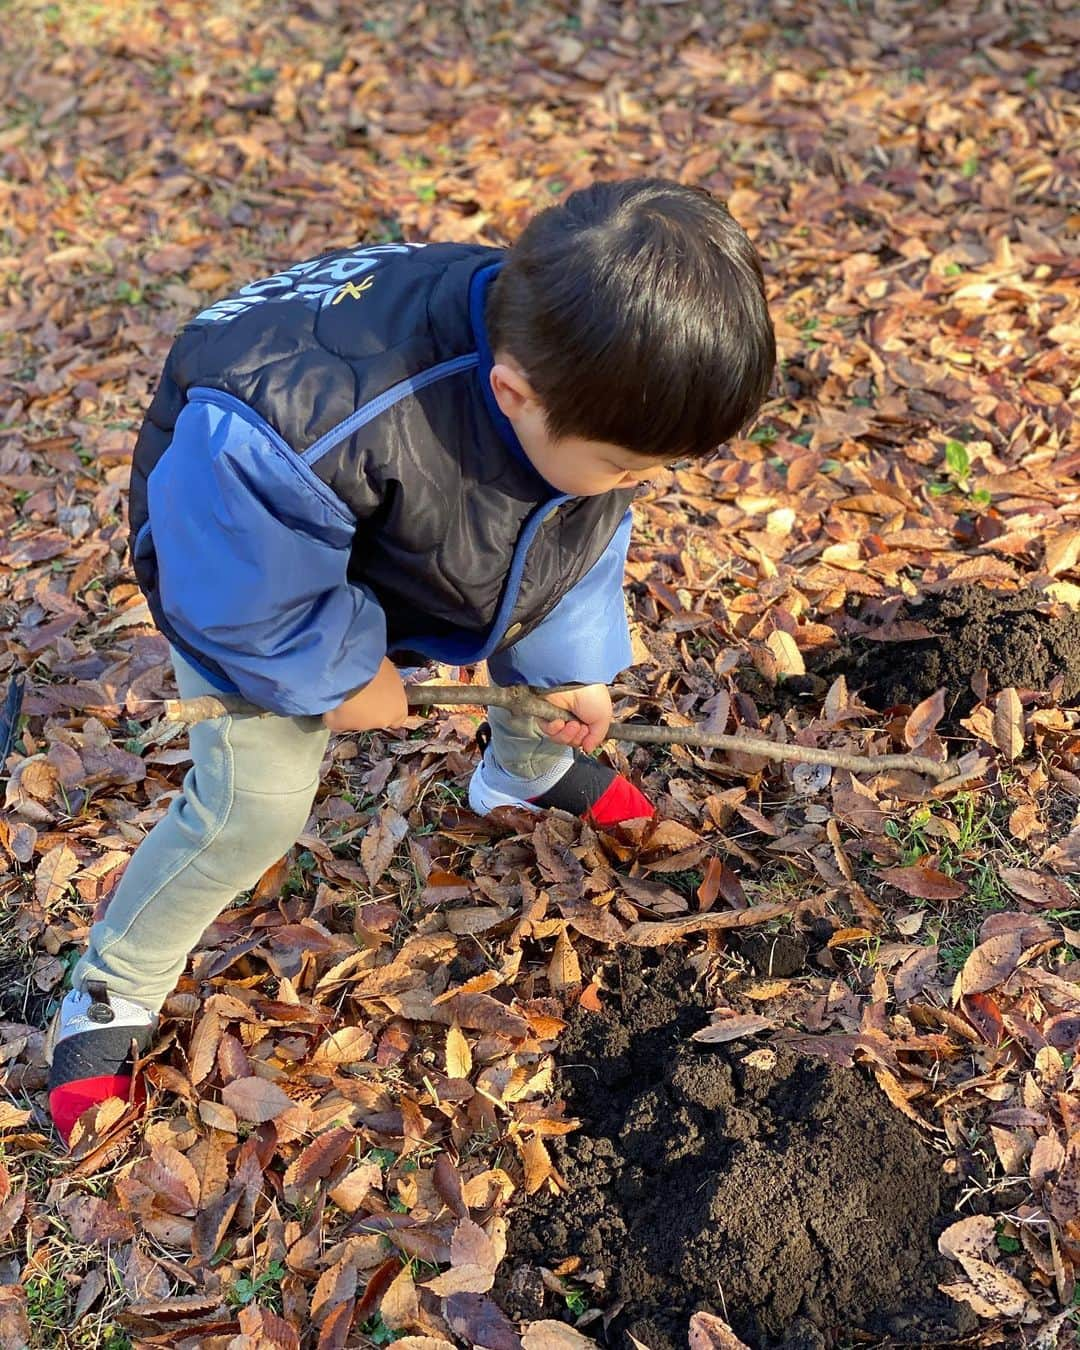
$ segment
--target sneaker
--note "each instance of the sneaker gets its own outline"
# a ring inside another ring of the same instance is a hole
[[[608,827],[630,819],[649,818],[655,814],[655,808],[636,787],[613,769],[575,748],[565,762],[543,778],[532,780],[520,779],[509,774],[496,762],[490,749],[491,735],[489,724],[483,723],[478,729],[476,739],[482,750],[481,760],[470,780],[468,794],[470,808],[478,815],[486,815],[498,806],[515,806],[534,811],[555,807],[585,819],[595,826]]]
[[[157,1015],[142,1005],[108,992],[103,981],[87,980],[85,990],[70,990],[63,1000],[46,1033],[44,1055],[49,1066],[48,1085],[51,1118],[66,1145],[76,1121],[83,1112],[112,1096],[145,1101],[145,1088],[140,1077],[132,1086],[133,1063],[132,1040],[140,1054],[148,1047],[157,1024]]]

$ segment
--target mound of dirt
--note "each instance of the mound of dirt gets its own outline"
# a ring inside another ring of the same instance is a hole
[[[913,706],[942,686],[947,690],[946,707],[950,720],[966,715],[977,702],[969,681],[978,670],[986,668],[991,695],[1008,686],[1039,691],[1046,690],[1059,673],[1064,681],[1060,702],[1068,706],[1080,697],[1080,613],[1071,612],[1055,618],[1046,599],[1032,590],[1001,594],[973,584],[932,595],[898,615],[901,620],[918,622],[930,631],[932,637],[910,641],[852,640],[843,656],[832,655],[827,670],[817,672],[830,678],[843,672],[848,684],[869,705],[879,710],[905,704]]]
[[[785,1051],[754,1054],[746,1042],[712,1048],[686,1039],[708,1020],[674,952],[656,960],[633,951],[623,959],[621,994],[599,1014],[575,1013],[560,1047],[559,1088],[584,1127],[552,1147],[569,1193],[531,1196],[511,1217],[507,1278],[495,1291],[511,1316],[559,1316],[558,1297],[537,1298],[543,1287],[529,1270],[580,1257],[579,1274],[603,1271],[604,1290],[583,1282],[585,1297],[616,1315],[587,1329],[605,1345],[630,1350],[630,1334],[650,1350],[685,1350],[689,1317],[700,1308],[724,1317],[755,1350],[825,1350],[860,1330],[891,1344],[928,1346],[964,1333],[975,1321],[970,1311],[939,1294],[936,1284],[949,1273],[936,1253],[935,1238],[949,1220],[940,1215],[939,1167],[912,1126],[859,1070],[836,1070]]]

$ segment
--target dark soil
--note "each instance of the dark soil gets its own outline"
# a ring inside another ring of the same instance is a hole
[[[560,1045],[559,1089],[584,1128],[552,1145],[568,1194],[532,1196],[511,1217],[508,1258],[496,1295],[514,1317],[568,1316],[560,1298],[544,1291],[535,1269],[580,1256],[579,1275],[602,1270],[604,1289],[582,1282],[585,1298],[615,1315],[586,1329],[604,1345],[630,1350],[630,1333],[651,1350],[685,1350],[690,1314],[700,1308],[724,1317],[754,1350],[825,1350],[847,1344],[851,1333],[867,1332],[870,1344],[927,1346],[950,1342],[973,1326],[974,1315],[938,1292],[936,1283],[951,1274],[936,1253],[936,1236],[950,1219],[942,1211],[938,1163],[910,1124],[859,1069],[837,1070],[780,1049],[773,1068],[753,1068],[743,1062],[753,1047],[746,1042],[708,1048],[687,1038],[708,1019],[675,950],[660,959],[632,951],[623,958],[620,993],[601,1014],[575,1013]]]
[[[932,638],[897,642],[851,638],[843,655],[831,654],[827,668],[815,672],[830,679],[843,672],[849,688],[879,712],[900,705],[913,706],[944,686],[949,719],[965,716],[977,702],[970,680],[982,667],[987,670],[990,695],[1007,687],[1045,692],[1059,673],[1064,679],[1059,704],[1074,704],[1080,695],[1080,613],[1070,612],[1059,618],[1047,612],[1054,607],[1033,590],[1001,594],[973,584],[934,594],[898,613],[898,620],[921,623],[932,632]]]

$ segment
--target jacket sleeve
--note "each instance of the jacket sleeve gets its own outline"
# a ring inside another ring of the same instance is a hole
[[[156,561],[160,599],[165,616],[191,648],[218,662],[244,696],[261,707],[288,715],[318,714],[335,707],[374,678],[386,650],[385,615],[369,588],[350,583],[346,573],[357,520],[345,505],[277,435],[243,403],[215,390],[192,396],[179,415],[171,442],[148,480],[149,525]]]

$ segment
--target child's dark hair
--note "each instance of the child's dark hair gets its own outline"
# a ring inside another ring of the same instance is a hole
[[[775,365],[775,343],[758,255],[743,229],[707,191],[657,177],[595,183],[534,216],[512,248],[488,295],[486,321],[492,348],[506,350],[519,362],[545,410],[546,430],[554,438],[570,435],[613,444],[654,459],[707,454],[749,423],[766,397]]]

